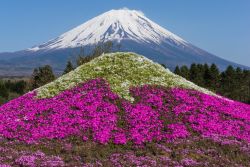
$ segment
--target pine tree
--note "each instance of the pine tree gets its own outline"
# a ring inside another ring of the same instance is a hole
[[[181,72],[179,66],[176,66],[175,71],[174,69],[174,73],[181,76]]]
[[[244,97],[243,96],[244,92],[243,94],[244,90],[244,80],[247,80],[247,78],[244,78],[243,72],[241,68],[237,67],[235,71],[235,78],[234,85],[235,83],[233,92],[236,99],[237,100],[242,101]]]
[[[209,73],[210,77],[210,88],[213,88],[211,89],[216,91],[219,87],[220,75],[220,73],[218,67],[214,64],[213,63],[210,67],[209,71],[210,75]]]
[[[244,79],[244,86],[245,88],[243,93],[244,101],[245,102],[249,104],[250,104],[250,70],[245,70],[243,71]]]
[[[180,68],[181,74],[181,76],[187,79],[187,80],[191,79],[189,77],[190,73],[188,67],[185,65]]]
[[[71,61],[68,61],[65,69],[63,73],[64,74],[66,74],[73,70],[74,70],[73,63],[72,65]]]
[[[199,64],[197,64],[197,69],[196,80],[196,84],[203,87],[205,86],[204,75],[204,67],[206,64],[205,65]]]
[[[207,88],[210,88],[211,86],[211,75],[209,66],[206,64],[204,64],[203,71],[204,69],[203,78],[204,82],[204,86]]]
[[[221,83],[222,87],[221,88],[221,93],[222,91],[224,95],[230,98],[234,98],[234,96],[231,92],[234,90],[235,84],[235,71],[233,67],[232,66],[228,66],[226,70],[226,71],[221,74]]]
[[[193,63],[192,65],[191,63],[190,72],[190,81],[191,81],[199,85],[200,84],[202,83],[203,78],[200,74],[199,76],[200,72],[200,69],[199,71],[197,64]]]
[[[228,66],[228,67],[224,72],[220,72],[218,68],[214,63],[210,67],[206,64],[202,65],[203,64],[192,64],[189,70],[186,66],[178,67],[176,67],[174,72],[190,80],[196,84],[200,86],[205,87],[216,92],[217,93],[232,99],[236,100],[250,104],[250,71],[248,70],[243,70],[239,68],[234,69],[232,66]]]

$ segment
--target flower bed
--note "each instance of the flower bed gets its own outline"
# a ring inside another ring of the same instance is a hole
[[[128,100],[133,101],[133,97],[129,93],[130,87],[134,87],[141,86],[146,84],[151,85],[159,85],[172,88],[175,87],[180,87],[190,89],[194,89],[208,94],[215,95],[214,93],[198,86],[191,82],[177,75],[166,69],[159,64],[154,62],[143,56],[138,55],[134,53],[119,52],[113,53],[105,54],[79,67],[73,71],[69,73],[62,76],[53,82],[50,83],[37,89],[37,96],[40,98],[45,98],[52,97],[79,84],[95,78],[102,78],[106,80],[110,85],[111,90],[119,96]]]
[[[69,90],[64,91],[57,95],[51,98],[41,99],[36,99],[36,92],[31,92],[0,107],[0,133],[2,137],[10,139],[16,139],[30,143],[36,143],[43,139],[61,139],[73,136],[81,137],[83,141],[92,140],[99,143],[104,144],[110,143],[123,144],[130,142],[140,145],[144,143],[156,141],[163,141],[170,142],[178,138],[185,138],[191,136],[201,136],[215,140],[227,138],[233,138],[250,143],[250,106],[245,104],[209,95],[193,90],[178,88],[169,89],[159,86],[152,86],[148,85],[131,88],[130,92],[135,101],[133,103],[121,98],[116,94],[112,92],[107,82],[102,79],[94,79],[79,85]]]

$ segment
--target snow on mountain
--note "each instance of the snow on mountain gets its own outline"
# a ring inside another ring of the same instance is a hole
[[[109,41],[112,41],[115,45],[119,43],[119,51],[130,52],[134,52],[145,56],[154,61],[165,65],[172,70],[177,66],[187,65],[188,66],[193,63],[209,64],[216,63],[221,70],[225,70],[228,65],[249,69],[248,67],[225,60],[199,48],[186,41],[147,18],[142,12],[123,8],[124,9],[111,10],[100,15],[69,31],[49,41],[25,50],[9,53],[0,53],[0,75],[16,76],[21,75],[30,75],[34,68],[48,64],[51,65],[56,73],[61,73],[65,67],[68,60],[75,61],[82,46],[88,53],[98,44]]]
[[[83,46],[88,45],[92,45],[100,42],[113,41],[119,41],[129,39],[141,43],[154,43],[159,45],[164,42],[168,42],[170,45],[187,46],[187,42],[176,35],[165,29],[152,21],[145,16],[142,12],[134,10],[133,11],[125,8],[117,10],[111,10],[100,15],[73,29],[50,41],[41,45],[28,49],[34,51],[45,49],[54,49],[71,48]]]

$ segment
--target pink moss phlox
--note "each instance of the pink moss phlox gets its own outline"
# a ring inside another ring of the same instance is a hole
[[[79,85],[72,89],[64,91],[52,98],[40,99],[36,99],[36,92],[31,92],[8,103],[0,107],[0,136],[10,139],[16,139],[30,143],[38,142],[42,139],[61,139],[73,136],[81,137],[83,141],[92,140],[104,144],[111,142],[118,144],[125,144],[130,141],[140,145],[147,142],[173,140],[177,138],[186,138],[194,134],[210,138],[217,141],[218,138],[233,138],[250,142],[250,106],[246,104],[204,94],[197,91],[179,88],[166,89],[162,87],[145,85],[145,86],[130,88],[131,95],[136,99],[133,104],[121,98],[112,92],[107,82],[102,79],[94,79]],[[21,160],[26,162],[24,156]]]

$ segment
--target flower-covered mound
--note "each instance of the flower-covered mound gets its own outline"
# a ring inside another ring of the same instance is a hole
[[[55,81],[37,89],[37,97],[42,98],[52,97],[63,91],[73,87],[80,83],[85,82],[91,79],[102,78],[106,80],[110,85],[112,91],[122,97],[131,101],[133,100],[129,93],[129,89],[131,86],[134,87],[141,86],[146,84],[151,85],[160,85],[166,87],[179,87],[198,90],[207,94],[214,94],[206,89],[200,87],[185,79],[179,76],[174,74],[160,65],[150,60],[143,56],[138,55],[134,53],[117,52],[115,53],[105,54],[79,67],[73,71],[59,78]]]
[[[35,91],[14,100],[0,107],[0,147],[3,151],[0,160],[0,165],[12,165],[35,166],[42,163],[55,164],[59,166],[69,165],[74,166],[102,166],[172,166],[208,166],[222,164],[229,166],[246,165],[250,163],[250,106],[245,104],[202,93],[195,90],[180,88],[170,88],[159,86],[147,85],[129,88],[130,96],[134,99],[133,103],[126,99],[122,98],[111,90],[109,83],[105,79],[97,78],[80,84],[73,88],[61,92],[54,97],[39,99]],[[13,151],[16,156],[10,157]]]

